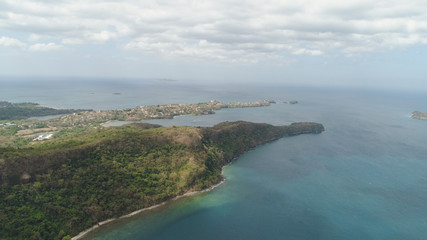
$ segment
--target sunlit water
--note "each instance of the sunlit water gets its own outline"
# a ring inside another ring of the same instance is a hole
[[[59,83],[49,90],[41,86],[37,92],[22,85],[14,88],[21,91],[16,95],[0,90],[2,100],[39,102],[45,105],[78,108],[111,109],[147,104],[181,103],[200,102],[216,99],[222,101],[251,101],[267,99],[277,100],[278,104],[269,107],[220,110],[215,115],[199,116],[185,116],[170,120],[159,120],[147,121],[164,125],[179,125],[210,126],[222,121],[244,120],[269,123],[278,125],[301,121],[313,121],[323,123],[327,131],[319,135],[304,135],[286,138],[261,146],[243,155],[223,170],[227,181],[219,187],[210,192],[173,201],[166,205],[131,218],[112,223],[89,235],[89,239],[260,239],[427,239],[427,121],[409,119],[413,110],[427,111],[427,98],[420,95],[402,94],[355,90],[291,88],[282,86],[218,87],[151,81],[143,84],[107,84],[81,83],[64,90]],[[281,104],[285,100],[299,100],[295,105]]]

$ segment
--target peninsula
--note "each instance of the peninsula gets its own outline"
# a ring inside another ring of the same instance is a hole
[[[246,151],[260,145],[283,137],[301,134],[321,133],[325,128],[319,123],[295,123],[288,126],[275,126],[241,121],[221,123],[213,127],[163,127],[156,125],[136,123],[119,127],[99,128],[89,132],[82,131],[77,135],[65,135],[29,146],[18,148],[9,147],[0,149],[0,210],[0,239],[68,239],[100,222],[134,212],[139,209],[150,207],[186,193],[206,189],[222,181],[221,168]]]
[[[427,120],[427,113],[419,112],[420,111],[415,111],[413,112],[411,117],[415,119],[426,120]]]
[[[193,104],[169,104],[161,105],[141,106],[120,110],[102,110],[97,112],[93,111],[84,111],[79,113],[62,116],[60,118],[49,121],[50,125],[58,127],[69,127],[84,126],[103,123],[113,120],[124,121],[137,121],[153,119],[171,119],[178,116],[187,115],[200,115],[215,114],[215,111],[225,108],[235,108],[258,107],[270,106],[275,101],[267,100],[245,103],[223,103],[213,100],[208,102]]]
[[[40,106],[34,103],[25,103],[13,104],[2,101],[4,107],[0,107],[0,115],[3,121],[0,120],[0,147],[23,147],[28,145],[35,141],[42,141],[54,137],[73,134],[82,132],[93,131],[94,129],[103,128],[102,124],[111,121],[137,121],[153,119],[170,119],[178,116],[187,115],[199,115],[214,114],[216,110],[227,108],[235,108],[258,107],[270,106],[275,101],[267,100],[245,103],[222,103],[218,101],[212,101],[194,104],[173,104],[142,106],[120,110],[103,110],[99,111],[87,110],[53,109]],[[31,116],[41,116],[47,114],[65,114],[56,118],[45,120],[26,119],[22,120],[16,120],[18,119]]]
[[[67,114],[84,111],[90,111],[92,110],[76,109],[57,109],[40,106],[39,104],[35,103],[12,103],[5,101],[0,101],[0,120],[12,120],[25,119],[31,117],[37,117],[53,115]]]

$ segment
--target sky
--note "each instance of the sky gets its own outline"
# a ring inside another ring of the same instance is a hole
[[[103,0],[0,0],[0,76],[24,76],[132,78],[138,79],[149,78],[188,79],[196,81],[217,82],[276,82],[300,85],[341,86],[406,89],[427,89],[427,0],[348,0],[344,1],[332,0],[214,0],[199,1],[193,0]]]

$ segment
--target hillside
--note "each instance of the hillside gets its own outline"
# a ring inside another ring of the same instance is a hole
[[[12,103],[4,101],[0,101],[0,120],[12,120],[25,119],[30,117],[34,117],[47,116],[52,115],[67,114],[84,111],[91,111],[89,110],[84,110],[78,109],[80,110],[70,109],[57,109],[40,106],[39,104],[35,103]]]
[[[210,128],[180,127],[161,127],[157,125],[141,124],[133,124],[121,127],[102,129],[77,136],[69,136],[46,141],[27,148],[0,148],[0,176],[1,190],[0,215],[1,224],[0,239],[66,239],[97,223],[110,218],[120,216],[142,208],[154,205],[190,191],[202,190],[222,180],[221,171],[223,166],[246,151],[259,145],[282,137],[308,133],[321,133],[324,129],[320,123],[299,123],[277,127],[271,125],[245,122],[224,122]]]

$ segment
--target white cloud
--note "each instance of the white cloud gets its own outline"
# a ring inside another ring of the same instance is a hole
[[[83,44],[85,43],[82,39],[78,38],[63,38],[61,41],[62,44],[76,45],[77,44]]]
[[[1,37],[0,40],[0,45],[8,47],[14,47],[25,48],[26,44],[22,42],[17,39],[6,37]]]
[[[10,32],[28,34],[27,39],[57,42],[64,44],[104,44],[109,41],[130,51],[135,50],[171,57],[237,62],[257,62],[266,59],[276,59],[286,55],[305,55],[316,56],[339,52],[345,55],[351,55],[427,44],[427,2],[423,0],[390,0],[386,1],[356,0],[339,1],[331,0],[312,0],[290,1],[264,0],[227,0],[205,1],[178,0],[172,1],[147,0],[143,1],[132,0],[118,1],[85,0],[65,1],[27,1],[5,0],[0,15],[0,28]],[[31,45],[29,49],[58,49],[61,45]],[[14,39],[16,43],[22,48],[26,44]]]
[[[28,50],[33,51],[47,51],[58,50],[62,48],[62,46],[54,43],[46,43],[48,44],[42,43],[36,43],[38,44],[34,44],[30,46],[29,46]]]
[[[302,49],[298,49],[292,52],[292,54],[297,55],[309,55],[316,56],[323,55],[323,52],[319,50],[313,50],[301,48]]]
[[[28,38],[29,41],[32,42],[38,41],[43,37],[37,34],[30,34],[30,36]]]
[[[116,34],[112,32],[106,31],[100,31],[102,32],[94,33],[88,33],[85,35],[86,39],[88,39],[97,42],[103,42],[107,41],[116,37]]]
[[[6,37],[1,37],[0,40],[0,46],[11,47],[17,47],[23,50],[36,51],[47,51],[58,50],[62,48],[63,46],[51,42],[49,43],[39,43],[33,44],[28,47],[27,48],[27,44],[17,39]],[[39,39],[39,37],[35,35],[31,35],[29,38],[30,41],[35,41]]]

